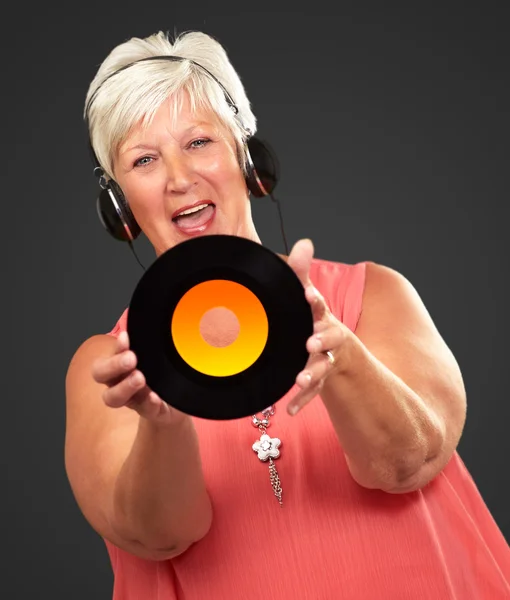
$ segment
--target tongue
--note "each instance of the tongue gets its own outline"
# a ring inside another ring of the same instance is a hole
[[[213,205],[209,205],[205,208],[190,214],[177,217],[174,220],[175,224],[180,228],[185,229],[189,229],[193,228],[198,227],[205,224],[212,216],[215,209]]]

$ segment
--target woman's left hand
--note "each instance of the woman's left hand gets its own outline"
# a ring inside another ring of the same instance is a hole
[[[305,296],[311,307],[314,326],[314,333],[307,341],[306,347],[310,355],[304,369],[297,375],[296,382],[301,389],[289,403],[287,409],[290,414],[294,415],[319,393],[327,378],[338,370],[341,363],[342,349],[350,333],[347,327],[338,320],[330,311],[323,297],[314,286],[309,277],[310,267],[313,259],[314,249],[312,242],[306,238],[298,241],[292,249],[287,261],[304,286]]]

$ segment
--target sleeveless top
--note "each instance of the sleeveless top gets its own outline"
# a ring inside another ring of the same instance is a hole
[[[283,508],[278,504],[269,481],[268,465],[260,461],[251,446],[260,436],[249,418],[223,422],[194,419],[200,443],[204,474],[213,507],[213,523],[208,535],[175,559],[158,562],[139,559],[105,540],[114,573],[113,600],[417,600],[510,600],[510,549],[457,451],[446,466],[424,489],[405,494],[393,494],[362,488],[351,477],[340,445],[322,401],[316,396],[295,418],[287,415],[286,404],[298,389],[295,385],[277,405],[268,433],[282,440],[281,456],[276,462],[283,490]],[[314,259],[310,276],[333,312],[346,326],[355,331],[361,309],[366,263],[350,265]],[[127,326],[127,308],[110,334],[115,336]]]

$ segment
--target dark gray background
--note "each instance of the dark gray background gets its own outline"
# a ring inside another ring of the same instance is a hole
[[[441,9],[396,7],[386,2],[371,11],[333,3],[329,12],[319,6],[291,13],[276,7],[238,3],[233,9],[217,3],[194,2],[185,10],[184,3],[114,3],[60,8],[11,6],[3,24],[3,237],[5,284],[2,300],[5,332],[2,456],[4,483],[2,494],[4,564],[1,580],[11,591],[4,597],[111,598],[111,571],[103,543],[81,516],[66,480],[63,456],[65,413],[64,380],[68,362],[80,343],[93,334],[110,330],[127,303],[142,272],[126,246],[110,239],[100,226],[93,206],[97,190],[88,156],[81,114],[86,89],[100,63],[114,46],[132,36],[144,37],[159,30],[201,29],[222,41],[241,76],[259,120],[260,132],[278,150],[283,174],[277,193],[282,202],[289,243],[306,236],[313,239],[318,257],[345,262],[372,260],[398,269],[414,284],[462,368],[468,395],[468,420],[459,449],[497,523],[510,540],[510,515],[507,363],[508,306],[510,298],[506,284],[508,249],[508,37],[502,2],[478,11],[441,3]],[[254,201],[254,217],[264,244],[275,251],[283,251],[275,205],[268,199]],[[148,244],[142,240],[135,245],[146,267],[154,259]]]

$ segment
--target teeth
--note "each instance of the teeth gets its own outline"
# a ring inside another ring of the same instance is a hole
[[[206,204],[201,204],[197,206],[187,210],[181,212],[176,216],[180,217],[178,216],[188,215],[199,211],[203,209],[209,205],[210,204],[204,203]]]

